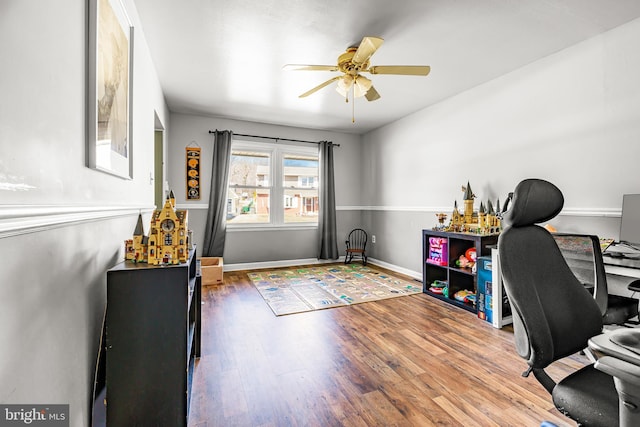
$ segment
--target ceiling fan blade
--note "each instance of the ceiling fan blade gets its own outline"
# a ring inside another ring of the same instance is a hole
[[[369,59],[383,43],[385,41],[381,38],[375,37],[364,37],[361,42],[354,55],[351,61],[354,65],[361,65],[367,62]]]
[[[315,65],[293,64],[287,64],[283,66],[283,70],[290,71],[296,71],[300,70],[311,71],[338,71],[338,66],[322,65]]]
[[[325,87],[333,82],[342,78],[344,76],[337,76],[333,78],[328,80],[323,83],[304,93],[300,95],[299,94],[299,98],[303,98],[308,96]]]
[[[380,98],[380,96],[379,94],[373,86],[371,86],[369,90],[366,92],[365,97],[368,101],[374,101]]]
[[[374,74],[384,74],[407,75],[427,76],[430,72],[430,66],[372,66],[366,70],[362,70]]]

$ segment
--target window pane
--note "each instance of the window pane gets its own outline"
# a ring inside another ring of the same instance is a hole
[[[309,155],[285,154],[283,161],[283,169],[284,173],[283,180],[283,186],[286,188],[318,188],[318,159],[317,155]]]
[[[230,159],[229,186],[262,186],[266,187],[270,186],[270,157],[268,153],[253,152],[245,151],[233,151]]]
[[[270,219],[269,214],[270,190],[265,188],[256,187],[252,188],[239,188],[229,188],[227,195],[227,224],[234,224],[263,223],[269,223]]]
[[[284,196],[284,223],[317,223],[318,219],[318,189],[285,189]]]

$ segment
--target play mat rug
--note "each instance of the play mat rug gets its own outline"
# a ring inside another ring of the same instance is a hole
[[[248,276],[276,316],[336,307],[409,295],[422,292],[422,285],[390,276],[371,267],[358,264],[338,265],[332,265],[303,268],[296,268],[250,272]]]

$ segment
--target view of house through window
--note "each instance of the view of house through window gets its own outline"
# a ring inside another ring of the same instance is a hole
[[[318,160],[317,147],[302,147],[260,143],[234,142],[231,155],[227,199],[227,224],[281,225],[286,224],[317,224],[319,207],[318,198]]]
[[[227,223],[269,223],[269,209],[271,190],[270,184],[271,166],[271,153],[267,152],[237,151],[233,150],[231,154],[231,161],[229,165],[229,189],[227,193]]]

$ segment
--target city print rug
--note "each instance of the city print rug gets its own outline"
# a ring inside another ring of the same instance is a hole
[[[337,307],[397,297],[405,296],[422,292],[422,284],[397,278],[371,267],[353,263],[354,264],[332,264],[325,266],[320,266],[271,270],[261,270],[248,273],[248,276],[276,316]]]

